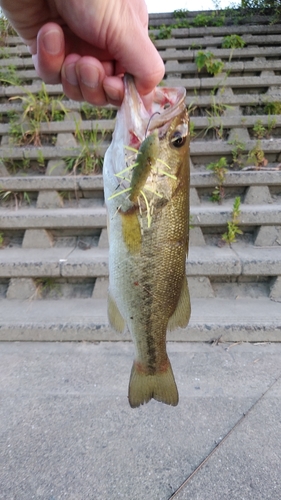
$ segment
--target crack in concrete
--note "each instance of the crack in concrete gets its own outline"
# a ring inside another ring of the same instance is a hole
[[[62,273],[63,269],[63,267],[67,261],[69,257],[74,251],[77,247],[77,243],[66,255],[64,258],[59,259],[59,271],[60,277],[64,277]]]
[[[171,500],[175,498],[191,480],[201,469],[218,449],[229,437],[234,431],[246,418],[263,398],[281,378],[281,373],[268,387],[250,407],[240,418],[234,425],[225,435],[215,446],[211,451],[201,462],[196,468],[184,481],[174,492],[169,498],[168,500]]]
[[[233,252],[236,256],[238,260],[240,269],[240,271],[238,275],[238,276],[242,276],[244,273],[244,265],[243,261],[236,250],[230,245],[230,247]]]

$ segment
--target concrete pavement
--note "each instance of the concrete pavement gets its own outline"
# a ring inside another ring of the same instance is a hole
[[[120,498],[127,500],[168,500],[205,458],[205,463],[173,498],[183,500],[249,500],[279,500],[281,496],[281,421],[280,416],[281,394],[281,344],[243,344],[171,343],[168,347],[180,395],[179,405],[175,409],[154,401],[133,411],[127,403],[127,388],[133,355],[132,343],[0,343],[0,500],[91,500],[98,499],[113,500]]]

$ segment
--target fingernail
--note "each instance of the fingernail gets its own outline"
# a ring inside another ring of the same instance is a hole
[[[100,74],[97,68],[94,67],[89,65],[81,65],[79,69],[79,73],[80,77],[82,83],[88,87],[93,89],[98,87],[100,82]]]
[[[49,54],[54,55],[61,53],[63,46],[62,38],[60,34],[57,30],[50,30],[44,35],[42,40],[45,49]]]
[[[64,75],[66,79],[71,85],[78,86],[78,81],[76,73],[75,64],[69,64],[64,67]]]

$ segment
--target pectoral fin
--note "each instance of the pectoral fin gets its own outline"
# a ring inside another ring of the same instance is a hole
[[[122,334],[125,328],[125,321],[120,312],[117,306],[115,301],[109,291],[108,296],[108,316],[109,322],[113,329]]]
[[[189,321],[191,312],[190,299],[187,280],[186,276],[184,276],[182,288],[179,300],[176,308],[172,316],[169,318],[168,327],[169,330],[173,330],[178,327],[182,328],[186,327]]]

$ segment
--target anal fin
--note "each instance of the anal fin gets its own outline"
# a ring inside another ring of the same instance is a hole
[[[189,321],[191,312],[190,298],[189,293],[188,285],[186,276],[184,276],[180,297],[176,308],[173,314],[169,319],[168,324],[168,330],[173,330],[178,327],[182,328],[186,327]]]
[[[120,333],[123,333],[125,328],[125,321],[120,312],[112,295],[108,291],[108,302],[107,306],[108,310],[108,316],[109,322],[113,329]]]

